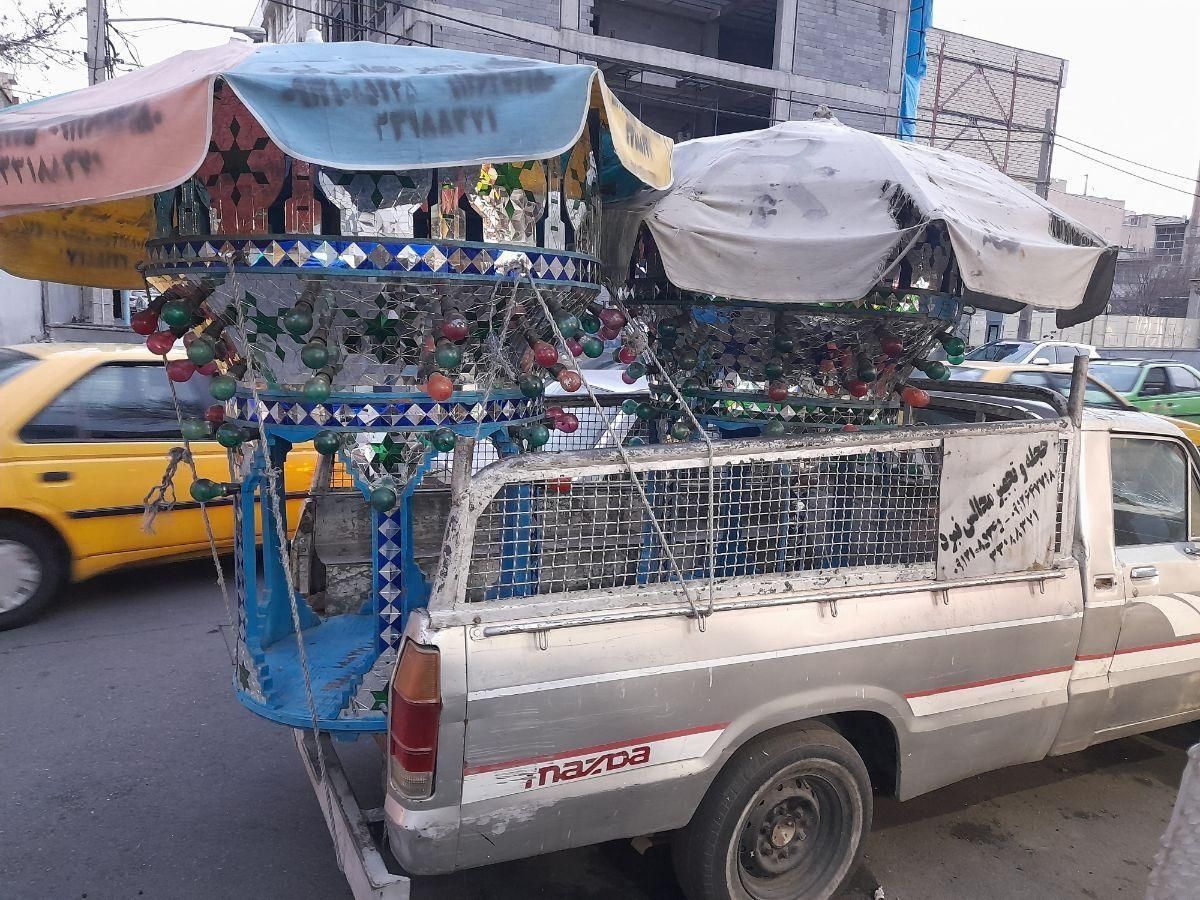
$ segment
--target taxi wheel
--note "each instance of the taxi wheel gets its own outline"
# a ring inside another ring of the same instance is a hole
[[[22,626],[32,621],[41,614],[57,592],[65,576],[66,566],[57,540],[40,528],[16,521],[0,521],[0,631]]]

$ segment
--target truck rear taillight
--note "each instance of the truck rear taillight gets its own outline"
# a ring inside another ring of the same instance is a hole
[[[405,641],[392,681],[389,708],[389,730],[390,776],[392,784],[403,796],[413,799],[427,799],[432,793],[441,707],[440,686],[440,655],[436,648]]]

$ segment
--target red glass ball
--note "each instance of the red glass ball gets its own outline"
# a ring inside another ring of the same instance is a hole
[[[868,384],[858,379],[851,379],[846,384],[846,388],[848,392],[852,397],[859,398],[865,397],[869,392],[869,388]]]
[[[429,377],[424,389],[426,394],[432,399],[438,402],[442,402],[449,399],[453,393],[454,389],[454,384],[452,380],[446,376],[439,373],[434,373]]]
[[[174,334],[168,330],[153,332],[146,340],[146,345],[149,350],[156,355],[162,356],[169,352],[174,345],[176,339]]]
[[[572,338],[566,340],[566,345],[573,357],[580,357],[583,353],[583,346],[577,339]]]
[[[559,416],[563,415],[564,411],[560,406],[547,406],[545,409],[546,416],[555,421]]]
[[[824,373],[831,373],[835,371],[836,365],[832,359],[824,359],[819,364],[819,370]]]
[[[624,314],[619,310],[612,308],[606,308],[599,313],[599,318],[606,328],[618,331],[625,326],[627,320]]]
[[[196,366],[188,360],[171,360],[166,365],[167,376],[173,381],[182,383],[187,381],[196,373]]]
[[[634,362],[638,356],[637,350],[628,345],[621,347],[618,353],[618,358],[620,362],[627,365]]]
[[[929,394],[923,389],[907,386],[902,390],[901,395],[904,402],[909,405],[916,408],[923,408],[927,407],[930,401]]]
[[[573,434],[579,427],[579,419],[574,413],[564,413],[556,419],[556,426],[558,430],[566,434]]]
[[[441,326],[441,333],[445,338],[454,342],[460,342],[466,339],[469,334],[469,327],[465,319],[460,316],[454,316],[445,320]]]
[[[185,348],[190,348],[191,346],[199,336],[197,332],[193,331],[189,331],[182,336],[182,343]]]
[[[856,432],[861,431],[857,425],[849,423],[842,427],[841,431],[849,433],[852,432]]]
[[[628,370],[624,370],[621,375],[621,379],[625,384],[630,385],[634,384],[637,379],[633,378],[630,374]]]
[[[204,418],[208,422],[215,425],[219,425],[223,423],[225,418],[225,412],[223,404],[214,404],[206,409]]]
[[[152,334],[156,331],[158,323],[158,319],[157,315],[149,310],[143,310],[134,314],[131,318],[131,327],[134,332],[140,335],[147,336]]]
[[[616,339],[620,334],[620,328],[614,329],[606,326],[599,330],[598,335],[602,340],[609,341]]]
[[[582,385],[582,378],[577,372],[570,370],[563,370],[559,374],[557,379],[561,387],[566,391],[570,393],[574,393],[580,389]]]
[[[767,388],[767,395],[770,400],[774,402],[781,402],[787,399],[789,390],[788,386],[785,382],[779,381],[772,381]]]
[[[893,358],[898,358],[903,352],[905,344],[897,338],[890,336],[880,339],[880,350],[887,356]]]
[[[533,348],[535,361],[544,368],[548,368],[554,365],[558,362],[558,352],[552,345],[544,341],[539,341],[534,344]]]
[[[197,372],[204,377],[211,377],[217,374],[218,370],[215,361],[211,361],[197,368]]]

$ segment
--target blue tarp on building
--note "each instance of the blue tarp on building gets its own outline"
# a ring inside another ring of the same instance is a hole
[[[909,17],[905,64],[901,90],[899,136],[903,140],[913,140],[916,132],[916,121],[920,84],[926,72],[926,34],[932,23],[933,0],[911,0]]]

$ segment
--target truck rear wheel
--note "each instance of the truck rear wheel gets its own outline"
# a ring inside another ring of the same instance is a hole
[[[846,740],[827,726],[810,724],[753,741],[731,759],[708,791],[688,826],[675,835],[674,858],[677,876],[689,900],[820,900],[831,897],[849,878],[861,858],[872,815],[871,781],[860,756]]]

